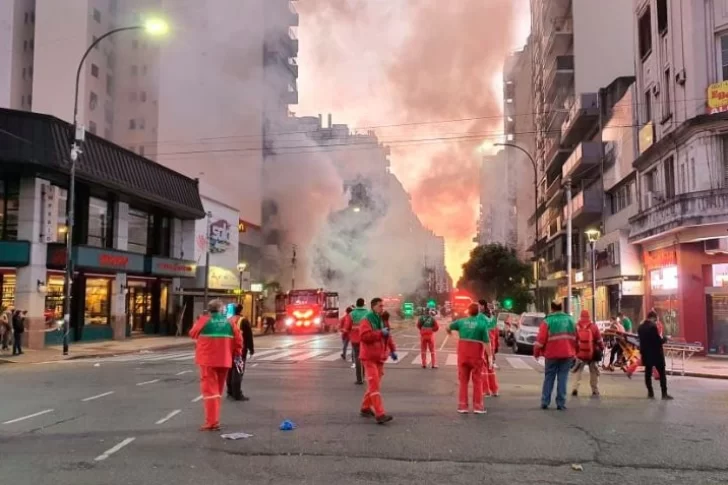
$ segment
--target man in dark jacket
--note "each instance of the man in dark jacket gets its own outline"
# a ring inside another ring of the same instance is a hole
[[[661,336],[657,325],[658,316],[656,312],[650,311],[647,316],[647,319],[638,327],[638,333],[640,344],[640,351],[642,362],[645,368],[645,382],[648,392],[648,398],[654,399],[654,393],[652,381],[652,377],[653,367],[659,373],[662,396],[662,400],[671,400],[674,398],[667,393],[666,366],[663,345],[666,339]]]
[[[247,401],[250,399],[242,393],[242,383],[248,358],[254,355],[254,347],[252,327],[250,321],[242,315],[244,308],[242,304],[238,304],[235,309],[235,315],[229,319],[232,324],[241,330],[243,339],[242,364],[240,371],[234,365],[228,375],[227,384],[227,391],[230,398],[240,401]]]
[[[23,354],[22,347],[22,336],[24,332],[25,324],[25,318],[27,314],[27,311],[16,310],[12,317],[13,339],[13,355],[19,355]]]

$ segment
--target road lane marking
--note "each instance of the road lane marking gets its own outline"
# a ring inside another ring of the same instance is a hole
[[[80,401],[85,402],[86,402],[98,399],[104,397],[114,394],[114,391],[110,391],[108,392],[102,393],[97,395],[85,398]]]
[[[178,358],[185,359],[192,357],[194,354],[194,352],[187,351],[181,352],[170,353],[155,357],[147,358],[143,360],[147,362],[158,361],[169,359],[170,360],[174,360]]]
[[[178,356],[170,359],[172,361],[181,361],[190,360],[194,358],[194,353],[190,353],[182,356]]]
[[[328,350],[314,350],[304,354],[298,355],[293,358],[294,361],[303,361],[324,354],[328,352]]]
[[[265,350],[261,352],[260,351],[256,351],[255,353],[252,357],[256,359],[257,359],[262,356],[269,355],[275,353],[281,352],[281,349],[268,349],[270,350]]]
[[[55,410],[53,409],[46,409],[46,410],[18,418],[12,420],[6,421],[2,423],[4,425],[11,424],[29,419],[49,413],[53,412]]]
[[[410,352],[403,352],[398,354],[398,359],[397,361],[393,361],[390,356],[385,363],[395,365],[401,362],[409,353]]]
[[[159,379],[153,379],[155,380],[146,381],[135,384],[138,386],[142,386],[159,382],[161,380]]]
[[[157,421],[156,422],[157,425],[165,423],[167,421],[181,412],[181,411],[182,410],[178,409],[171,412],[161,419]]]
[[[282,352],[266,356],[255,360],[266,361],[273,361],[281,359],[285,360],[290,359],[294,356],[308,352],[305,350],[297,349],[295,350],[286,350]]]
[[[195,403],[201,401],[203,397],[203,395],[199,395],[193,399],[192,400],[191,402]]]
[[[457,365],[457,354],[456,354],[450,353],[452,354],[448,354],[446,362],[446,366],[453,366]]]
[[[440,347],[439,346],[439,350],[443,350],[450,336],[448,335],[446,335],[444,340]]]
[[[513,368],[517,369],[532,370],[532,367],[526,363],[523,359],[516,357],[505,357],[505,359]]]
[[[325,361],[330,362],[338,360],[342,360],[341,357],[341,352],[336,352],[329,355],[316,359],[316,360],[321,361]],[[347,355],[347,360],[350,360],[350,354]]]
[[[251,367],[257,367],[258,365],[258,363],[255,363],[254,365],[253,363]]]
[[[177,373],[174,375],[178,376],[193,372],[192,370],[185,370]]]
[[[113,454],[119,451],[126,446],[135,440],[135,436],[130,438],[127,438],[122,441],[116,445],[95,458],[95,461],[103,461],[110,457]]]

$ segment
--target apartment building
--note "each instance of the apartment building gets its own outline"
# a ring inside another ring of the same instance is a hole
[[[632,13],[636,56],[636,89],[639,100],[639,151],[635,161],[638,212],[630,220],[630,241],[641,248],[645,275],[645,307],[657,309],[665,325],[667,334],[693,342],[702,342],[709,354],[725,354],[728,349],[728,229],[728,103],[728,12],[724,1],[674,2],[663,0],[634,0]]]
[[[538,190],[538,208],[534,222],[538,220],[540,239],[538,245],[543,297],[567,300],[567,274],[582,270],[586,246],[584,232],[588,228],[601,228],[602,209],[605,203],[599,171],[603,143],[592,140],[598,132],[599,110],[599,92],[618,77],[632,75],[634,71],[632,22],[633,8],[631,0],[617,0],[606,2],[599,0],[531,0],[533,81],[536,122],[536,158],[539,173]],[[571,268],[567,268],[567,244],[566,229],[569,210],[573,221],[572,245],[573,259]],[[564,184],[568,181],[571,187],[571,200],[567,200]],[[572,305],[571,311],[579,310]]]
[[[480,176],[480,214],[476,242],[481,245],[490,244],[500,244],[516,250],[517,244],[517,207],[516,202],[517,178],[518,167],[508,161],[507,150],[500,150],[494,155],[484,156],[481,163]]]

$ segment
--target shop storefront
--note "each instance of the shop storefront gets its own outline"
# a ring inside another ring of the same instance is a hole
[[[7,308],[15,307],[16,275],[16,268],[27,266],[30,260],[30,243],[26,241],[0,241],[0,310]]]
[[[712,282],[712,286],[706,289],[706,307],[708,330],[708,345],[707,350],[708,354],[713,355],[725,356],[728,355],[728,264],[723,263],[719,264],[713,264],[710,269],[710,277]]]

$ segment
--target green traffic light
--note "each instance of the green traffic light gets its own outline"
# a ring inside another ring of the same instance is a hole
[[[436,301],[434,300],[429,300],[427,303],[427,307],[430,308],[435,308],[436,306]]]
[[[512,309],[513,305],[513,300],[510,298],[505,298],[503,302],[503,307],[508,310]]]

